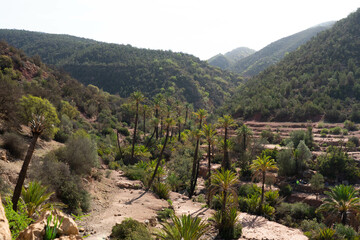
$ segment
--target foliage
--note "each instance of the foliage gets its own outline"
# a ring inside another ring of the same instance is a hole
[[[11,155],[15,157],[16,158],[22,158],[26,149],[26,146],[23,140],[18,134],[10,132],[6,132],[3,136],[3,147],[9,151]]]
[[[35,182],[30,182],[26,190],[23,186],[22,190],[21,197],[24,202],[26,206],[27,213],[29,217],[33,217],[33,216],[37,211],[41,212],[50,208],[51,206],[50,204],[46,203],[54,193],[55,192],[52,192],[46,193],[48,188],[46,186],[42,186],[40,181],[39,182],[33,181]]]
[[[160,221],[165,221],[165,220],[170,218],[172,214],[173,215],[174,214],[174,210],[170,208],[166,208],[157,212],[157,219]]]
[[[219,230],[219,234],[221,238],[226,239],[235,239],[240,237],[242,232],[241,230],[242,228],[241,224],[237,224],[238,215],[237,210],[234,206],[229,209],[228,208],[224,214],[221,210],[216,211],[213,216],[214,221],[217,229]],[[236,231],[234,230],[237,229]]]
[[[25,204],[21,201],[19,202],[18,206],[18,210],[16,213],[13,209],[12,203],[10,198],[6,196],[5,200],[4,211],[5,209],[6,218],[8,219],[9,225],[11,231],[12,239],[14,240],[18,237],[19,233],[27,227],[33,220],[34,219],[29,218],[27,213]]]
[[[349,120],[346,120],[344,123],[344,128],[350,131],[357,131],[358,129],[357,125],[353,122]]]
[[[152,185],[152,189],[157,196],[161,199],[165,199],[165,200],[169,199],[170,194],[170,190],[169,186],[165,183],[157,182]]]
[[[312,188],[316,191],[318,191],[324,188],[324,177],[319,173],[314,174],[311,178],[310,181],[311,188]]]
[[[63,217],[60,221],[59,219],[56,215],[54,216],[51,213],[47,218],[46,226],[45,227],[45,231],[44,240],[52,240],[56,238],[58,229],[61,225],[63,221]],[[52,218],[54,217],[54,219]],[[51,226],[52,225],[54,226]]]
[[[283,185],[280,187],[280,191],[279,192],[280,196],[287,197],[291,195],[293,190],[290,184],[285,184],[287,185]]]
[[[149,231],[144,224],[130,218],[127,218],[120,223],[122,224],[117,224],[112,228],[112,232],[110,236],[110,239],[117,240],[146,240],[151,239],[151,235]]]
[[[353,186],[338,185],[330,189],[330,191],[324,191],[327,196],[323,204],[316,210],[319,212],[324,212],[328,215],[334,216],[337,222],[341,222],[344,225],[346,225],[348,218],[353,217],[356,212],[360,210],[360,198],[356,196],[358,195],[357,191],[355,190]]]
[[[201,219],[197,217],[194,218],[189,215],[182,215],[180,218],[173,214],[171,217],[172,223],[165,222],[160,224],[163,226],[163,230],[155,234],[159,239],[168,240],[197,240],[201,238],[209,229],[209,225],[201,221]]]

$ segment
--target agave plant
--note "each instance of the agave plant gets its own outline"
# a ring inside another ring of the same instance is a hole
[[[209,229],[209,225],[201,221],[201,219],[197,217],[193,218],[189,215],[182,215],[180,218],[175,215],[171,216],[172,223],[167,223],[169,222],[162,223],[163,229],[154,235],[163,240],[197,240],[201,238]]]

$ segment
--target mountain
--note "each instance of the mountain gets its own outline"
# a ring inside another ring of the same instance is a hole
[[[213,57],[208,60],[208,63],[213,66],[219,67],[222,69],[227,69],[231,67],[231,65],[240,60],[256,52],[255,51],[255,50],[245,47],[240,47],[224,54],[219,54]]]
[[[225,112],[231,110],[234,116],[241,116],[248,119],[288,121],[305,121],[311,119],[319,119],[323,116],[325,121],[340,122],[349,119],[360,123],[360,8],[346,18],[335,23],[333,27],[320,33],[295,51],[286,55],[284,59],[274,66],[268,68],[257,76],[252,78],[238,88],[234,96],[224,107]]]
[[[111,44],[65,35],[50,34],[18,30],[8,30],[2,29],[0,33],[0,38],[12,45],[21,49],[30,56],[39,55],[45,63],[52,64],[69,72],[71,76],[86,84],[93,84],[111,93],[117,93],[122,97],[128,97],[133,91],[140,90],[149,98],[159,93],[168,91],[186,101],[192,103],[197,107],[210,108],[221,105],[241,79],[237,74],[224,72],[211,66],[206,62],[187,54],[168,51],[141,49],[126,45]]]
[[[280,61],[286,54],[295,50],[300,46],[308,41],[319,33],[330,28],[335,22],[329,22],[327,23],[321,24],[292,35],[281,39],[274,42],[268,45],[262,49],[247,57],[241,59],[233,64],[229,69],[240,74],[247,77],[256,75],[268,67]]]

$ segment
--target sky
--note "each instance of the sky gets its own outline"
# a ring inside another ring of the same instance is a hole
[[[182,52],[191,54],[205,60],[219,53],[225,53],[239,47],[247,47],[258,50],[275,41],[308,28],[324,22],[340,20],[360,7],[360,0],[220,0],[97,0],[18,0],[14,1],[0,0],[0,28],[29,30],[50,33],[65,34],[92,39],[104,42],[126,44],[141,48],[171,50],[175,52]]]

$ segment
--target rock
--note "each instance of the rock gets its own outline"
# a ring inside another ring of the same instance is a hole
[[[153,217],[149,219],[149,223],[151,227],[155,227],[157,224],[157,219],[154,217]]]
[[[126,189],[139,189],[143,188],[143,185],[141,181],[137,180],[133,181],[127,180],[120,180],[122,181],[118,181],[116,184],[119,188]]]
[[[76,224],[72,218],[59,211],[55,210],[56,211],[48,211],[44,212],[36,222],[27,227],[24,231],[20,232],[18,239],[25,240],[32,240],[43,239],[45,232],[45,227],[47,223],[47,217],[51,214],[53,214],[53,220],[55,215],[59,219],[63,219],[63,221],[59,229],[58,228],[58,233],[61,237],[57,239],[68,240],[74,240],[81,239],[78,229]]]
[[[5,215],[5,212],[3,207],[1,203],[1,195],[0,198],[0,240],[11,240],[11,233],[9,227],[8,221]]]
[[[7,162],[8,162],[6,152],[6,150],[0,150],[0,160]]]

